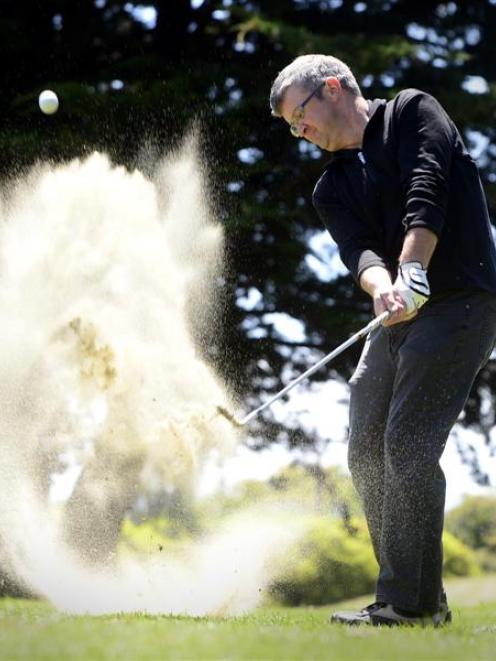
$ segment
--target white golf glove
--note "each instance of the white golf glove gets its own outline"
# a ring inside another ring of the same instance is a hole
[[[414,261],[399,264],[398,274],[397,278],[393,286],[402,298],[406,306],[406,310],[409,314],[413,313],[424,305],[427,301],[430,295],[430,288],[427,277],[427,273],[420,262]]]

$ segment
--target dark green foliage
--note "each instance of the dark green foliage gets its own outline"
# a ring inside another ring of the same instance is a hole
[[[315,517],[310,524],[308,532],[298,544],[297,549],[290,556],[290,561],[281,574],[273,583],[270,591],[273,599],[279,603],[293,606],[326,604],[373,592],[378,570],[364,521],[360,519],[352,519],[353,533],[342,522],[326,517]],[[481,572],[474,552],[448,532],[443,537],[444,549],[444,559],[443,572],[444,577],[455,576],[474,576]]]
[[[483,568],[475,552],[458,538],[449,532],[444,530],[443,537],[443,577],[458,576],[478,576]]]
[[[303,525],[302,533],[295,545],[283,554],[269,587],[270,601],[290,606],[327,604],[373,592],[378,570],[364,519],[358,504],[350,479],[337,468],[322,469],[315,466],[292,465],[284,469],[267,482],[253,481],[241,483],[231,495],[216,494],[193,508],[193,517],[197,523],[194,530],[186,522],[170,516],[152,517],[144,522],[125,520],[122,526],[119,553],[148,555],[160,552],[174,557],[186,553],[190,543],[200,541],[205,535],[219,528],[220,522],[228,526],[229,518],[257,506],[262,506],[261,511],[269,512],[271,505],[288,505],[297,509],[279,511],[278,520],[283,516],[289,525],[293,521]],[[475,576],[481,573],[481,560],[475,551],[450,532],[445,532],[443,538],[444,551],[443,576]]]
[[[363,522],[352,537],[340,522],[322,517],[314,519],[308,533],[299,544],[296,552],[291,555],[291,566],[286,567],[284,573],[272,583],[270,593],[274,600],[284,605],[298,606],[303,605],[322,605],[373,592],[377,573],[377,567]]]
[[[485,549],[496,554],[496,498],[485,496],[467,496],[460,505],[449,512],[446,518],[446,528],[466,544],[474,549]]]
[[[447,514],[446,521],[446,528],[469,547],[475,550],[477,560],[483,570],[490,572],[496,572],[496,498],[488,496],[467,496],[462,503]]]

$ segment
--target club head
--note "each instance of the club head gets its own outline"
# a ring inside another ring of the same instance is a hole
[[[235,426],[239,428],[243,427],[243,423],[240,421],[231,413],[225,408],[221,406],[217,406],[216,409],[218,414],[222,415],[225,418]]]

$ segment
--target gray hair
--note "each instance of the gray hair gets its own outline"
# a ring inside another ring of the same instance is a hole
[[[280,109],[287,89],[293,85],[297,85],[309,91],[313,90],[328,77],[335,77],[339,80],[343,87],[355,96],[361,96],[361,92],[355,77],[348,66],[336,57],[320,54],[308,54],[296,58],[279,73],[272,85],[270,95],[270,105],[273,116],[280,117],[281,113]]]

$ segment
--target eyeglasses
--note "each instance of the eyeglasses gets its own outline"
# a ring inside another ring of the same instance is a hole
[[[325,82],[323,80],[317,88],[312,91],[303,101],[303,102],[296,106],[293,112],[289,128],[292,135],[297,138],[301,137],[298,126],[304,117],[305,109],[306,104],[310,101],[319,90],[324,86]]]

